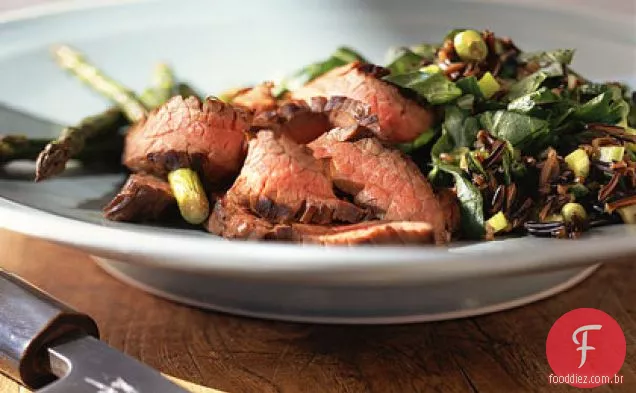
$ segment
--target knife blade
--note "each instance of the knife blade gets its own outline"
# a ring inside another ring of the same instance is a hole
[[[46,138],[56,138],[64,127],[52,121],[45,119],[34,114],[25,112],[2,103],[0,103],[0,135],[5,134],[26,134],[30,136],[34,136]]]
[[[88,315],[78,312],[23,280],[12,274],[0,269],[0,371],[40,393],[186,393],[188,392],[164,377],[157,371],[99,340],[99,330],[93,319]]]

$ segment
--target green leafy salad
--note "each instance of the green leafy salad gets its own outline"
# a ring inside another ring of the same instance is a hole
[[[435,123],[412,142],[398,145],[401,150],[412,157],[436,187],[454,187],[461,206],[461,230],[463,237],[478,239],[514,232],[528,232],[537,236],[575,237],[592,226],[623,222],[636,223],[636,128],[635,98],[626,86],[618,82],[592,82],[570,68],[576,50],[567,48],[532,52],[521,51],[511,39],[498,37],[489,31],[454,29],[439,43],[427,43],[392,49],[385,67],[391,72],[383,79],[413,94],[437,114]],[[348,61],[367,61],[352,49],[344,47],[338,49],[328,60],[310,65],[282,81],[278,94],[295,88]]]

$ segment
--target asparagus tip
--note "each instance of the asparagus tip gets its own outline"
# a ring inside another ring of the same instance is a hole
[[[49,178],[63,172],[66,167],[66,164],[70,158],[70,150],[66,144],[60,143],[49,143],[38,156],[36,162],[36,168],[35,181],[38,182]]]
[[[50,46],[50,50],[53,55],[57,57],[67,54],[72,54],[74,55],[78,53],[78,52],[69,46],[65,44],[63,44],[58,43]]]

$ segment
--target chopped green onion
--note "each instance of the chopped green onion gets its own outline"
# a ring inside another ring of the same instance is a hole
[[[599,160],[606,163],[611,163],[616,161],[620,161],[623,159],[625,152],[625,148],[622,146],[603,146],[599,148],[600,155]]]
[[[483,76],[478,83],[481,91],[485,98],[491,98],[494,94],[500,90],[501,86],[490,72],[486,72]]]
[[[575,216],[583,220],[587,220],[587,213],[582,205],[578,203],[571,202],[565,204],[562,208],[561,213],[565,222],[570,223],[573,221]]]
[[[587,153],[584,149],[577,149],[565,157],[564,159],[569,168],[572,170],[575,176],[585,178],[589,175],[590,167],[590,161],[589,157]]]
[[[508,228],[509,224],[508,220],[503,212],[500,211],[486,221],[486,225],[492,232],[494,234],[502,231]]]
[[[429,73],[427,74],[432,74],[441,72],[441,70],[439,66],[434,64],[431,64],[424,67],[420,68],[420,72]]]

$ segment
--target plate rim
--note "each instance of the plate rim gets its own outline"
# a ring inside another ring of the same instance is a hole
[[[477,262],[469,260],[477,254],[432,246],[408,247],[399,246],[379,247],[326,247],[313,245],[284,244],[260,242],[231,241],[213,236],[202,242],[202,237],[168,231],[155,233],[143,227],[130,226],[125,228],[96,224],[40,210],[0,197],[0,211],[4,228],[81,249],[98,256],[112,259],[125,260],[131,253],[136,256],[127,262],[134,264],[210,274],[253,276],[271,280],[292,278],[338,285],[356,282],[386,282],[388,277],[400,282],[440,282],[474,277],[521,274],[525,272],[559,270],[579,266],[588,266],[599,262],[612,263],[611,257],[636,254],[636,243],[628,241],[636,231],[636,226],[613,225],[614,230],[624,231],[625,235],[608,243],[604,237],[593,242],[583,239],[574,240],[532,239],[551,244],[548,254],[526,255],[523,263],[511,263],[520,250],[508,246],[486,251],[488,259]],[[174,240],[188,252],[175,251],[173,247],[163,247],[159,255],[153,244]],[[606,241],[606,246],[603,250],[606,258],[599,258],[598,252],[591,252],[598,247],[599,240]],[[298,263],[297,256],[301,249],[312,252],[303,253],[303,263]],[[91,238],[78,236],[86,231],[92,232]],[[475,245],[487,247],[494,242],[482,242]],[[221,242],[225,246],[209,251]],[[238,264],[233,263],[247,260],[253,262]],[[65,236],[78,235],[70,240]]]
[[[500,312],[517,308],[543,300],[574,288],[595,274],[603,264],[599,263],[583,268],[568,278],[550,287],[528,295],[497,303],[461,310],[432,313],[427,313],[389,317],[385,316],[349,317],[304,316],[300,314],[288,314],[257,311],[251,311],[247,308],[223,306],[196,300],[180,295],[176,295],[138,280],[128,275],[111,265],[109,260],[93,256],[91,257],[100,268],[114,278],[130,286],[160,298],[210,311],[250,318],[296,323],[354,325],[383,325],[425,323],[470,318]]]

